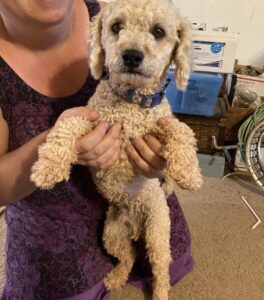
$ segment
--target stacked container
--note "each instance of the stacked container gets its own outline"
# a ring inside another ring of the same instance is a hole
[[[194,71],[190,77],[187,89],[185,92],[179,91],[176,86],[173,74],[175,70],[168,70],[168,77],[171,81],[167,89],[166,94],[171,106],[173,112],[183,114],[206,116],[213,116],[215,111],[219,91],[223,82],[223,74],[232,73],[235,60],[235,56],[238,39],[237,36],[238,35],[220,32],[193,31],[193,52]]]

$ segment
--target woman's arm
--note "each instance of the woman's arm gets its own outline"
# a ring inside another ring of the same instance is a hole
[[[5,153],[6,153],[8,148],[8,144],[9,132],[7,124],[3,117],[1,107],[0,109],[0,156]]]
[[[32,166],[38,157],[38,148],[46,139],[48,131],[45,131],[14,151],[0,155],[0,207],[17,201],[29,195],[36,190],[36,186],[30,180],[31,170]],[[99,168],[105,168],[115,163],[118,158],[120,151],[120,142],[119,137],[121,129],[120,125],[116,124],[108,129],[107,124],[101,123],[96,128],[80,139],[79,143],[76,146],[80,156],[78,158],[82,164],[92,167]],[[76,107],[64,111],[59,118],[60,121],[64,118],[72,116],[80,116],[88,120],[93,121],[98,117],[98,114],[91,111],[85,107]],[[0,136],[6,136],[6,132],[0,128]],[[6,143],[3,148],[4,149],[8,148]],[[2,122],[5,123],[2,116]]]
[[[2,153],[0,156],[0,206],[2,206],[13,203],[31,194],[36,188],[34,184],[30,180],[31,168],[33,164],[37,159],[37,150],[39,145],[44,142],[48,131],[45,131],[14,151],[7,153],[3,154],[4,150],[6,151],[7,145],[1,147]],[[6,134],[1,125],[0,132],[0,138],[5,138]],[[3,121],[1,121],[2,126]]]

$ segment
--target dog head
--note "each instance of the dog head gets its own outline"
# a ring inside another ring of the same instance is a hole
[[[90,66],[91,72],[94,78],[99,79],[102,75],[105,65],[108,69],[111,77],[116,81],[137,88],[146,88],[165,79],[168,67],[174,62],[176,66],[175,73],[175,78],[178,88],[183,90],[186,87],[190,72],[190,63],[191,31],[190,24],[181,16],[171,0],[116,0],[110,4],[95,17],[91,25],[90,53]]]

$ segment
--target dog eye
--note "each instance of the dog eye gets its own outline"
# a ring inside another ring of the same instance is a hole
[[[117,22],[113,24],[111,28],[113,33],[115,34],[119,34],[120,31],[124,28],[122,23],[118,22]]]
[[[154,27],[152,31],[152,33],[155,37],[156,39],[160,39],[164,37],[165,37],[166,33],[165,33],[164,29],[163,29],[160,27]]]

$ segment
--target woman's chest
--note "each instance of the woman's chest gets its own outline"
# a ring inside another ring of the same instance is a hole
[[[80,53],[75,53],[70,49],[66,51],[52,53],[44,55],[35,56],[18,50],[13,57],[5,56],[5,62],[9,65],[16,75],[22,79],[28,86],[42,95],[50,97],[65,97],[73,94],[81,88],[85,82],[88,75],[87,52],[80,50]]]
[[[87,21],[87,14],[80,17],[79,25],[80,29],[72,31],[69,36],[65,41],[52,45],[47,44],[46,47],[33,48],[20,43],[16,43],[11,40],[0,35],[0,55],[5,63],[10,67],[16,75],[32,89],[42,95],[55,98],[68,96],[77,92],[83,85],[88,75],[88,59],[86,34],[84,33],[88,30]]]

